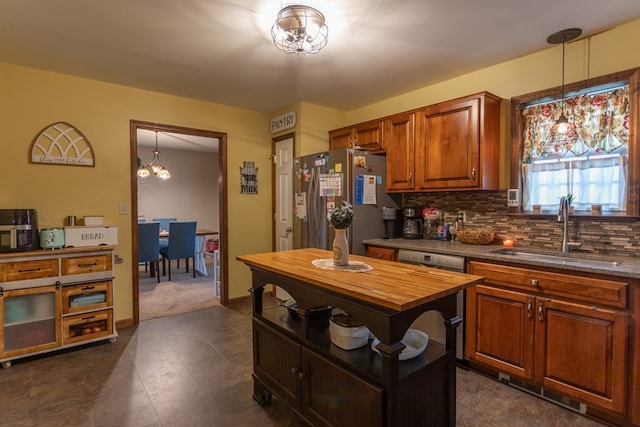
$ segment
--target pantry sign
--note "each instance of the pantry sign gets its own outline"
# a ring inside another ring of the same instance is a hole
[[[296,114],[295,110],[290,112],[289,112],[272,119],[271,122],[271,133],[274,134],[286,130],[294,128],[296,125]]]

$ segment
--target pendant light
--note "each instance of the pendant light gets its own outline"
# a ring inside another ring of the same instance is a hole
[[[582,30],[577,28],[572,28],[559,31],[551,35],[547,39],[548,44],[558,44],[562,43],[562,84],[561,113],[559,117],[556,121],[550,132],[551,144],[565,144],[570,141],[577,139],[577,132],[574,124],[569,122],[565,114],[564,109],[565,90],[564,86],[565,72],[565,46],[566,42],[573,40],[582,34]]]
[[[158,133],[156,130],[155,148],[152,160],[146,165],[138,169],[137,176],[142,178],[150,176],[151,173],[155,174],[158,178],[165,180],[171,178],[169,171],[161,164],[159,157],[160,153],[158,149]]]

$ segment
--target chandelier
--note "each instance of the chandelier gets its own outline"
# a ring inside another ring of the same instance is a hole
[[[276,21],[271,30],[271,34],[275,45],[287,54],[294,54],[298,55],[301,53],[305,55],[318,53],[327,44],[328,36],[328,28],[325,23],[325,18],[323,14],[316,9],[309,6],[299,5],[289,5],[279,10]]]
[[[153,157],[151,161],[147,164],[143,166],[138,168],[137,172],[137,176],[143,178],[150,176],[151,173],[155,174],[158,178],[165,180],[171,178],[169,171],[161,164],[159,157],[160,153],[158,149],[158,132],[156,131],[155,149],[153,153]]]
[[[564,109],[565,90],[564,86],[565,54],[565,43],[578,37],[583,31],[577,28],[572,28],[556,32],[547,38],[548,44],[557,44],[562,43],[562,82],[561,113],[551,130],[549,136],[551,144],[559,144],[563,145],[569,142],[577,140],[578,135],[575,125],[568,120],[565,114]]]

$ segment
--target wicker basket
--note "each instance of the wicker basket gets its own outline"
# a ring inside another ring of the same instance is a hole
[[[456,235],[457,240],[463,243],[470,244],[477,244],[481,245],[488,244],[495,238],[495,228],[490,228],[488,229],[467,229],[457,230]]]

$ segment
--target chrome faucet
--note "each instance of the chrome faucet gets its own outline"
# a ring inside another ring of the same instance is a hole
[[[569,241],[568,224],[568,220],[569,216],[568,211],[568,199],[564,195],[560,199],[559,211],[558,214],[557,221],[563,223],[562,253],[569,253],[572,248],[577,248],[582,246],[582,239],[579,234],[580,241],[574,242]]]

